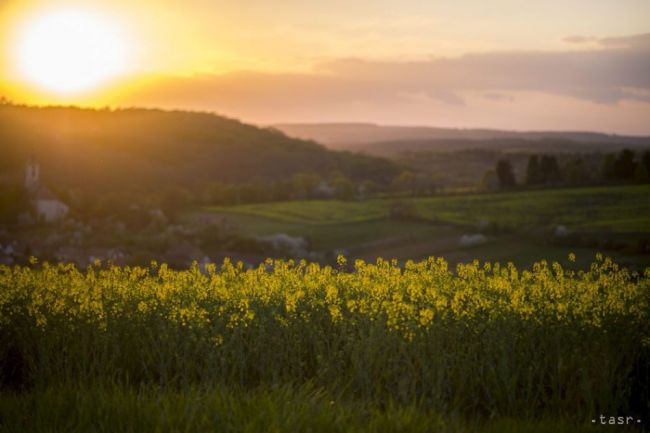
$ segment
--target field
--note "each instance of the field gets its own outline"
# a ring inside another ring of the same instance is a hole
[[[417,207],[419,217],[436,222],[469,225],[475,225],[483,221],[492,222],[507,227],[518,227],[542,224],[546,225],[559,224],[586,229],[597,227],[610,229],[614,231],[647,231],[650,226],[650,185],[633,186],[563,189],[432,197],[411,199]],[[214,210],[264,217],[290,223],[313,225],[344,224],[388,218],[391,201],[387,200],[369,200],[357,202],[312,201],[243,205],[232,208],[218,208]]]
[[[528,272],[507,266],[474,263],[451,270],[443,259],[407,263],[404,268],[388,261],[347,263],[341,256],[336,267],[271,260],[251,271],[229,263],[174,272],[161,263],[144,269],[97,265],[82,272],[69,265],[0,266],[0,355],[2,394],[0,398],[0,431],[48,431],[50,425],[69,431],[89,431],[101,427],[119,431],[138,431],[185,430],[261,431],[266,424],[274,430],[360,431],[590,431],[598,414],[631,414],[637,419],[647,419],[650,399],[650,270],[634,274],[601,257],[586,271],[576,272],[540,261]],[[156,413],[157,404],[167,409]]]
[[[390,210],[396,200],[380,199],[352,202],[330,201],[310,201],[245,205],[230,207],[204,208],[201,212],[221,215],[244,233],[259,235],[285,233],[306,238],[317,251],[333,250],[344,251],[351,257],[374,261],[377,257],[394,258],[404,261],[408,259],[422,259],[432,255],[443,256],[454,264],[475,259],[505,262],[512,261],[521,266],[528,266],[541,259],[557,260],[568,266],[566,256],[571,251],[578,253],[578,264],[586,267],[598,251],[604,251],[625,265],[641,269],[650,263],[648,255],[638,243],[650,238],[650,186],[634,186],[560,189],[482,194],[469,194],[420,198],[404,198],[399,201],[413,203],[414,213],[413,218],[390,218]],[[486,233],[487,244],[459,249],[459,240],[463,234]],[[554,229],[563,225],[571,235],[565,239],[554,238]]]
[[[615,425],[616,431],[636,431],[650,420],[650,277],[649,255],[637,246],[650,235],[650,186],[626,186],[354,201],[308,201],[194,209],[183,217],[189,227],[197,217],[211,217],[247,235],[265,236],[282,233],[307,239],[313,251],[330,253],[318,262],[269,259],[256,266],[242,263],[204,264],[176,270],[155,261],[148,267],[122,267],[100,262],[83,270],[69,264],[47,264],[34,259],[29,266],[0,266],[0,432],[103,431],[166,431],[459,432],[583,432],[612,431],[612,425],[600,426],[600,416],[631,416],[633,426]],[[463,234],[485,233],[487,242],[467,247],[458,245]],[[390,214],[396,204],[412,203],[410,215],[398,217]],[[554,233],[562,225],[570,235],[558,239]],[[596,253],[604,248],[614,261]]]

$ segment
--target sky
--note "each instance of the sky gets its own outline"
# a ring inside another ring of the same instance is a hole
[[[650,135],[650,0],[566,0],[562,2],[507,0],[465,0],[447,1],[425,0],[377,1],[249,0],[240,2],[216,0],[87,0],[80,2],[57,0],[0,0],[0,94],[16,102],[100,106],[139,106],[207,110],[259,124],[294,122],[369,122],[394,125],[424,125],[469,128],[474,127],[525,130],[589,130],[613,133]],[[21,36],[39,17],[60,10],[82,10],[91,12],[113,27],[129,50],[126,63],[119,73],[90,89],[75,93],[61,93],[40,87],[16,66]]]

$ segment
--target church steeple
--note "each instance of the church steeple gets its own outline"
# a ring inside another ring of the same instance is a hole
[[[25,188],[30,192],[35,192],[39,186],[40,168],[33,155],[32,155],[28,161],[26,165],[25,172]]]

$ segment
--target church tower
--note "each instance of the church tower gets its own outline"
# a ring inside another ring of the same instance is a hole
[[[38,190],[39,184],[40,169],[39,165],[32,156],[27,163],[25,170],[25,187],[28,192],[32,193]]]

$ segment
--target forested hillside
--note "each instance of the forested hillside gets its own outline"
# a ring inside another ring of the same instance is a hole
[[[207,113],[142,109],[96,110],[66,107],[49,107],[41,108],[3,104],[0,108],[0,179],[19,180],[26,160],[33,154],[40,164],[44,182],[64,188],[91,187],[97,190],[121,188],[147,188],[173,185],[191,189],[207,182],[246,183],[256,182],[265,183],[288,178],[299,172],[314,172],[324,176],[336,171],[354,181],[371,180],[380,184],[388,182],[398,171],[394,163],[378,158],[332,151],[314,142],[290,138],[275,130],[258,128],[229,118]]]

